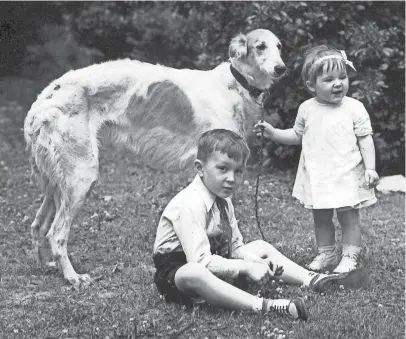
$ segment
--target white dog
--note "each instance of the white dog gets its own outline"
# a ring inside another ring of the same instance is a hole
[[[76,287],[91,282],[89,275],[76,273],[68,259],[67,246],[70,227],[99,173],[99,144],[101,137],[109,142],[124,144],[152,165],[168,169],[183,168],[195,158],[197,140],[204,131],[217,128],[225,128],[244,135],[248,117],[257,118],[262,114],[261,93],[272,86],[274,82],[284,74],[286,69],[280,55],[281,42],[272,32],[259,28],[245,35],[241,34],[232,39],[229,48],[230,62],[224,63],[209,71],[170,68],[127,59],[107,62],[68,72],[45,88],[33,104],[25,119],[24,133],[30,155],[33,172],[41,183],[44,199],[31,226],[33,243],[41,263],[52,266],[57,265],[67,280]],[[53,259],[47,255],[46,239],[49,243]]]

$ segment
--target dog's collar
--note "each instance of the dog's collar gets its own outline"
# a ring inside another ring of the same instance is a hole
[[[236,68],[234,68],[230,63],[230,70],[232,74],[239,84],[243,87],[248,90],[249,94],[255,98],[256,98],[261,94],[265,91],[264,90],[256,88],[256,87],[249,85],[246,79],[242,74],[238,72]]]

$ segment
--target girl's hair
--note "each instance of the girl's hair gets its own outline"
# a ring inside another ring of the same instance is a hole
[[[328,72],[335,69],[346,70],[346,64],[339,51],[333,48],[323,45],[322,45],[311,48],[305,52],[305,58],[302,70],[302,79],[305,85],[307,81],[308,81],[314,84],[317,77],[321,75],[325,72]],[[328,56],[337,56],[337,58],[328,58],[324,59],[323,57],[327,57]]]
[[[206,162],[213,153],[217,151],[221,153],[225,154],[232,159],[238,162],[242,161],[245,164],[249,156],[250,152],[249,148],[245,140],[240,136],[234,132],[224,129],[214,129],[203,133],[198,142],[197,159],[201,160],[202,162]]]

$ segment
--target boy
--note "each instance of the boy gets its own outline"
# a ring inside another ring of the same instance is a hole
[[[259,313],[275,312],[289,315],[296,319],[306,320],[308,315],[303,299],[299,298],[293,301],[284,299],[265,299],[250,294],[227,282],[245,277],[261,285],[268,284],[275,275],[285,282],[307,286],[319,292],[326,283],[340,279],[341,275],[328,275],[311,272],[296,264],[284,256],[268,243],[259,240],[244,244],[234,213],[234,209],[230,197],[242,181],[243,173],[249,154],[249,149],[245,141],[234,132],[222,129],[216,129],[204,133],[199,140],[197,156],[195,163],[197,175],[191,184],[173,198],[164,211],[159,221],[153,254],[154,263],[157,270],[154,279],[158,290],[167,300],[191,306],[196,297],[201,298],[213,306],[238,310],[249,309]]]

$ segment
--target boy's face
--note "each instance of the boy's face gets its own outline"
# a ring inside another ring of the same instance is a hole
[[[314,84],[307,82],[307,85],[311,91],[315,93],[318,101],[322,103],[332,104],[336,104],[340,103],[347,93],[349,86],[349,82],[346,70],[344,69],[336,69],[328,72],[324,71],[322,75],[318,76]]]
[[[236,189],[242,181],[245,164],[242,160],[239,162],[231,158],[226,154],[216,151],[210,155],[205,163],[198,159],[195,162],[195,166],[200,177],[207,188],[218,197],[225,198],[229,197]]]

